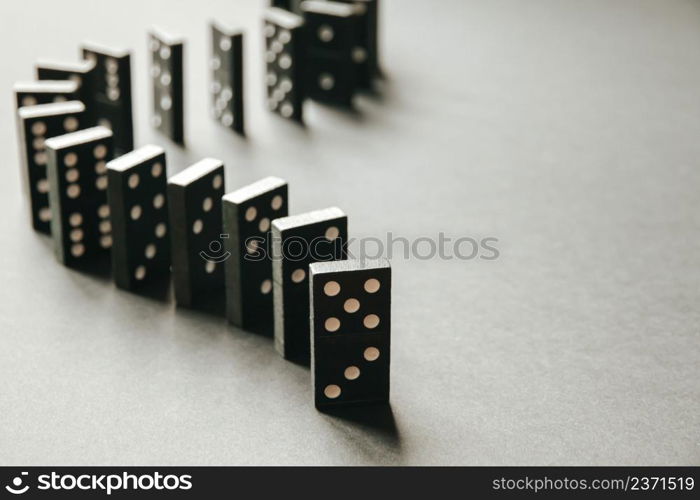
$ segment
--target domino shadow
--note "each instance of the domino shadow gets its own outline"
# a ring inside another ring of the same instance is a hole
[[[359,94],[362,98],[372,102],[374,104],[380,104],[386,102],[388,99],[388,95],[390,94],[388,86],[383,80],[382,82],[377,82],[372,88],[368,89],[362,90]]]
[[[352,105],[335,105],[318,101],[311,101],[308,105],[312,115],[326,116],[330,115],[345,121],[359,124],[365,122],[365,116],[355,103]]]
[[[248,134],[247,129],[237,130],[233,130],[222,125],[212,120],[212,125],[210,129],[209,135],[213,137],[216,143],[234,143],[236,147],[244,148],[249,147],[251,139]]]
[[[393,413],[391,406],[388,402],[384,404],[375,404],[352,407],[342,407],[319,410],[322,413],[336,420],[350,425],[359,430],[363,431],[370,437],[388,447],[395,449],[400,449],[401,445],[400,434]]]
[[[390,78],[384,73],[380,71],[375,77],[370,87],[358,89],[358,96],[362,99],[370,102],[375,105],[384,103],[389,100],[392,94],[391,90],[392,82]]]
[[[310,130],[307,121],[307,117],[305,116],[299,119],[287,119],[271,114],[270,122],[275,129],[275,135],[278,130],[286,130],[299,134],[300,137],[308,134]],[[304,103],[304,110],[306,114],[308,104]]]
[[[83,262],[74,264],[70,266],[63,265],[57,260],[53,241],[51,237],[47,235],[42,235],[34,241],[38,241],[45,253],[42,258],[50,259],[68,272],[69,277],[75,273],[97,281],[106,283],[112,281],[111,266],[111,260],[109,254],[105,255],[100,255],[87,259]]]
[[[292,364],[303,368],[310,371],[311,365],[311,360],[302,358],[295,357],[297,358],[285,358],[285,361]],[[274,345],[274,332],[270,338]]]

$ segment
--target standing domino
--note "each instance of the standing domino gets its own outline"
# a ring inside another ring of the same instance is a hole
[[[310,355],[309,322],[309,303],[308,280],[309,264],[316,262],[337,260],[346,258],[348,234],[347,225],[347,216],[337,207],[329,208],[274,220],[272,224],[273,291],[274,295],[274,327],[275,347],[285,359],[292,359],[308,363]]]
[[[346,106],[350,106],[358,84],[359,66],[354,59],[360,52],[360,13],[364,11],[364,6],[357,4],[348,4],[339,2],[314,0],[301,3],[308,34],[307,73],[307,93],[310,98],[319,101]]]
[[[112,245],[111,228],[106,194],[107,190],[107,174],[106,162],[113,157],[112,132],[104,127],[94,127],[45,140],[48,156],[48,175],[50,187],[51,227],[55,250],[58,260],[67,266],[76,267],[88,262],[91,258],[105,253]]]
[[[391,270],[388,261],[382,260],[357,260],[317,263],[310,266],[311,280],[310,286],[311,302],[312,375],[315,406],[320,409],[331,407],[371,403],[386,403],[389,399],[390,375],[391,289]]]
[[[47,234],[51,234],[51,222],[52,214],[49,204],[49,181],[47,175],[48,156],[46,150],[46,139],[76,131],[87,121],[85,115],[85,106],[80,101],[71,101],[63,103],[42,104],[34,106],[20,108],[18,112],[18,131],[20,154],[22,161],[22,175],[25,185],[29,192],[33,227],[37,231]]]
[[[267,71],[266,80],[269,109],[284,117],[303,122],[302,106],[305,96],[304,89],[305,45],[304,20],[299,16],[282,9],[273,7],[266,12],[264,25]]]
[[[212,96],[212,108],[213,116],[225,126],[230,128],[244,136],[243,66],[243,34],[230,31],[215,22],[211,26],[212,57],[210,63],[212,74],[211,90]]]
[[[358,44],[353,50],[353,59],[358,66],[358,86],[371,89],[373,78],[381,74],[379,63],[378,31],[379,13],[379,0],[336,0],[341,2],[354,4],[359,6],[359,37]]]
[[[272,268],[272,261],[269,253],[271,240],[271,221],[288,215],[288,187],[286,181],[275,177],[269,177],[223,196],[223,214],[224,232],[228,237],[224,240],[228,258],[225,262],[227,317],[231,323],[244,329],[272,336],[274,326]]]
[[[184,43],[182,39],[173,37],[161,31],[154,28],[149,35],[149,46],[152,57],[151,74],[153,81],[153,113],[152,122],[154,127],[178,144],[184,144],[184,92],[183,61]]]
[[[133,150],[133,120],[131,74],[130,53],[126,50],[108,48],[94,43],[84,43],[82,47],[82,56],[94,64],[92,87],[88,107],[92,107],[96,123],[112,130],[114,135],[114,149],[117,154],[122,154]]]
[[[116,284],[121,288],[130,290],[146,284],[161,281],[168,276],[170,264],[170,244],[168,232],[168,217],[166,199],[166,159],[164,150],[159,146],[147,145],[111,161],[107,164],[108,174],[108,199],[110,210],[113,243],[112,250],[112,271]]]
[[[191,307],[201,300],[205,300],[209,295],[223,291],[224,285],[223,265],[211,253],[222,249],[219,241],[222,231],[222,218],[221,199],[224,193],[224,167],[222,161],[210,158],[202,160],[172,177],[168,181],[168,205],[171,237],[172,271],[176,302],[179,306]]]

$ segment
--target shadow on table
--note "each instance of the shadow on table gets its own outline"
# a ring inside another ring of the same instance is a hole
[[[394,416],[393,411],[390,404],[379,404],[362,406],[342,408],[324,409],[322,413],[340,422],[345,423],[354,430],[362,431],[365,436],[370,438],[373,445],[381,445],[387,448],[393,452],[399,451],[401,447],[400,434]]]

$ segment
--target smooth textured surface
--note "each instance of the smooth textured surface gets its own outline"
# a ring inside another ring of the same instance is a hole
[[[0,141],[3,158],[0,201],[0,464],[697,464],[700,460],[700,37],[700,2],[688,0],[545,0],[452,1],[386,0],[382,7],[382,62],[387,74],[381,97],[360,99],[356,116],[309,103],[305,130],[265,111],[260,1],[124,2],[112,10],[103,1],[1,2]],[[405,260],[393,255],[392,427],[382,414],[324,415],[313,409],[309,369],[281,360],[269,339],[237,331],[220,318],[118,290],[111,282],[66,269],[56,262],[48,240],[32,232],[20,183],[11,94],[12,82],[32,78],[33,62],[41,57],[75,60],[84,39],[133,48],[137,146],[153,141],[167,146],[169,175],[206,156],[224,160],[228,192],[270,174],[290,181],[291,214],[337,205],[349,215],[351,237],[447,236],[498,237],[498,261]],[[146,34],[151,24],[186,35],[187,150],[181,151],[151,130]],[[246,25],[247,140],[218,125],[209,117],[208,20]]]

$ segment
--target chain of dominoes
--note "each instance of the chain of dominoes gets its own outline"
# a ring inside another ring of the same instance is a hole
[[[22,172],[31,207],[33,229],[52,237],[56,256],[66,266],[85,270],[109,264],[116,286],[134,292],[172,280],[177,306],[194,307],[225,297],[227,321],[242,329],[273,337],[275,348],[284,358],[311,364],[315,406],[319,408],[389,401],[391,268],[386,260],[347,260],[348,218],[337,206],[290,216],[288,183],[272,176],[226,194],[223,161],[208,157],[167,178],[166,151],[153,143],[134,150],[130,52],[89,43],[81,47],[82,61],[75,63],[39,62],[36,67],[37,81],[14,85]],[[377,60],[377,0],[315,1],[273,0],[263,20],[268,108],[285,118],[302,122],[305,98],[350,107],[356,90],[370,88],[379,71]],[[147,35],[153,93],[152,126],[175,142],[184,146],[184,41],[155,28]],[[211,113],[215,120],[239,133],[244,134],[243,79],[243,34],[211,23]]]

